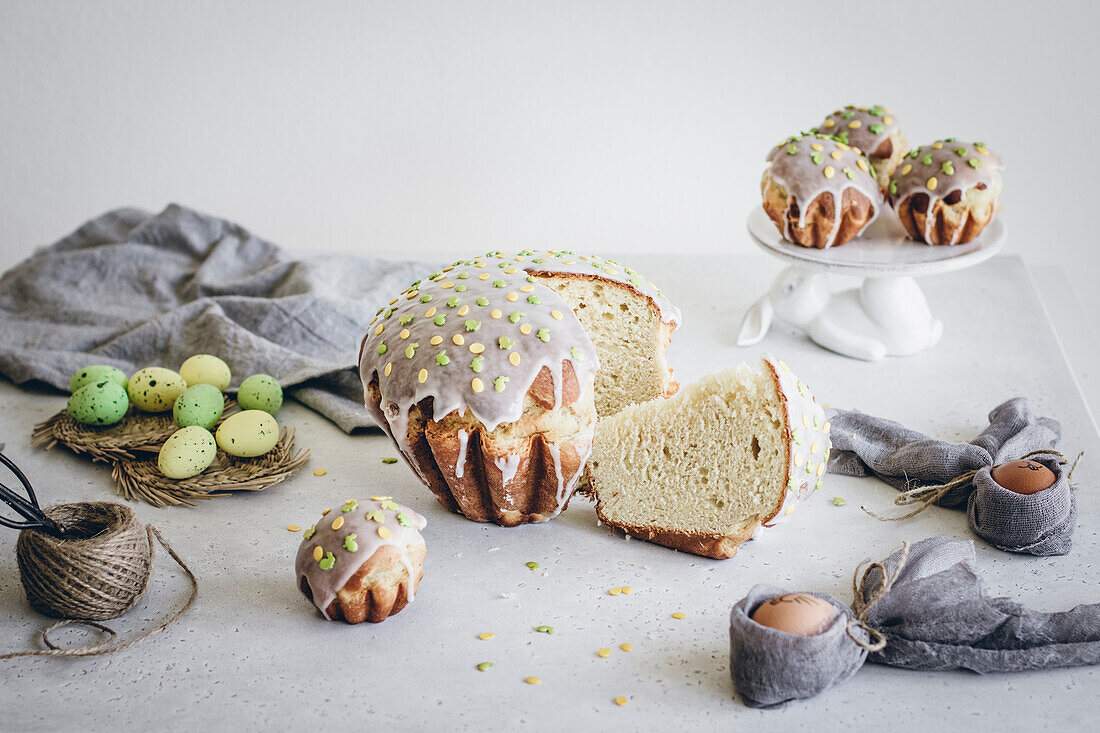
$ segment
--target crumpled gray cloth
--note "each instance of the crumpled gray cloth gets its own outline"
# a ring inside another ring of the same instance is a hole
[[[212,353],[227,361],[233,373],[232,389],[250,374],[261,372],[274,376],[292,396],[331,419],[345,431],[374,424],[363,405],[362,390],[356,367],[358,347],[377,309],[427,270],[421,264],[348,256],[318,256],[294,261],[276,246],[227,221],[172,204],[156,216],[136,209],[117,209],[88,222],[72,234],[38,252],[0,277],[0,373],[19,384],[37,380],[67,391],[70,374],[89,364],[109,364],[130,373],[149,365],[176,369],[192,353]]]
[[[840,612],[828,627],[816,635],[802,636],[766,627],[752,620],[751,615],[762,603],[776,596],[791,592],[771,585],[757,584],[732,608],[730,626],[730,670],[734,685],[747,706],[763,708],[780,707],[793,700],[812,697],[848,679],[862,666],[868,653],[847,634],[848,623],[852,618],[852,610],[826,593],[811,593],[835,606]],[[862,628],[854,627],[852,632],[862,641],[867,643],[868,635]]]
[[[1065,612],[1047,613],[1030,610],[1006,598],[987,598],[975,567],[974,543],[933,536],[913,545],[894,585],[868,611],[867,622],[887,638],[885,649],[869,654],[868,661],[918,670],[945,670],[964,669],[985,673],[1100,664],[1100,604],[1081,605]],[[882,573],[873,567],[862,590],[866,601],[881,582]],[[882,562],[888,575],[894,572],[901,554],[900,549]]]
[[[942,484],[970,471],[979,471],[969,483],[951,489],[935,503],[952,509],[967,504],[970,529],[998,549],[1036,555],[1057,555],[1069,553],[1077,510],[1073,492],[1057,461],[1035,458],[1055,471],[1058,481],[1050,488],[1025,497],[996,485],[989,474],[992,466],[1020,458],[1033,450],[1053,449],[1062,434],[1058,421],[1034,415],[1025,397],[1003,402],[989,414],[989,426],[971,442],[958,444],[934,439],[898,423],[858,412],[829,409],[826,416],[832,424],[831,437],[833,446],[829,472],[855,476],[874,475],[902,491],[922,486]]]

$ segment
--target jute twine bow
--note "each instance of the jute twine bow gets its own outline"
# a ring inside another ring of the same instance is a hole
[[[47,616],[64,619],[42,631],[42,641],[49,649],[0,654],[0,660],[26,656],[89,656],[120,651],[131,647],[166,629],[186,612],[197,596],[197,580],[193,573],[154,527],[143,525],[128,507],[110,501],[58,505],[42,510],[65,530],[66,540],[35,530],[22,530],[18,538],[16,550],[21,579],[31,606]],[[154,536],[190,579],[192,590],[185,604],[167,620],[130,641],[113,645],[116,632],[96,621],[116,618],[135,606],[147,589],[153,566],[153,540]],[[110,634],[106,640],[77,647],[58,647],[48,638],[51,632],[72,624],[82,624]]]
[[[878,652],[887,645],[886,637],[866,621],[870,609],[877,602],[891,589],[906,563],[911,543],[903,542],[900,555],[893,573],[888,575],[883,563],[873,562],[868,558],[863,560],[857,567],[853,576],[853,598],[852,609],[855,617],[847,623],[846,632],[854,643],[869,652]],[[871,582],[870,577],[871,571],[879,570],[878,587],[871,591],[869,586]],[[864,641],[852,632],[854,628],[862,628],[868,635],[871,641]]]
[[[898,506],[919,505],[907,514],[893,517],[884,517],[864,507],[860,507],[864,512],[882,521],[897,521],[910,518],[920,513],[941,499],[952,490],[969,484],[984,467],[962,473],[946,483],[922,486],[900,492],[894,499],[894,504]],[[1029,452],[1018,460],[1026,460],[1034,456],[1045,455],[1056,457],[1059,465],[1066,465],[1068,458],[1058,450],[1042,449]],[[1071,479],[1074,471],[1083,454],[1083,451],[1077,457],[1066,479]]]

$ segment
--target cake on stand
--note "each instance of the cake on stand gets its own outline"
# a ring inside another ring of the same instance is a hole
[[[749,346],[762,341],[774,317],[805,332],[818,345],[845,356],[874,362],[886,356],[907,356],[936,345],[942,333],[942,322],[934,318],[916,277],[946,273],[979,264],[1001,251],[1007,239],[1004,226],[997,217],[970,243],[951,246],[932,246],[910,240],[891,212],[884,212],[862,235],[841,246],[822,250],[804,247],[785,242],[762,207],[755,208],[747,220],[750,238],[767,253],[788,263],[767,292],[746,312],[737,341],[739,346]],[[860,277],[863,283],[858,287],[835,292],[828,285],[828,274]]]

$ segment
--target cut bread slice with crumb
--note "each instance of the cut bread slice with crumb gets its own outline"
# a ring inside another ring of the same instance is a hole
[[[789,514],[800,500],[820,486],[829,454],[828,426],[823,411],[804,384],[781,362],[765,356],[760,374],[743,365],[712,374],[668,399],[630,406],[615,415],[600,420],[586,473],[590,492],[596,499],[599,519],[633,536],[696,554],[719,559],[728,558],[761,527]]]

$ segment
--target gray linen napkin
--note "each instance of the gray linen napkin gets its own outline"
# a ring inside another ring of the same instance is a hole
[[[869,655],[868,661],[918,670],[943,670],[966,669],[981,673],[1090,665],[1100,663],[1100,604],[1081,605],[1065,612],[1047,613],[1030,610],[1006,598],[987,598],[975,567],[974,543],[933,536],[913,545],[893,586],[868,610],[867,622],[886,637],[886,647]],[[881,582],[882,572],[873,567],[862,587],[865,602]],[[901,554],[899,550],[883,561],[887,575],[893,574]]]
[[[958,444],[934,439],[898,423],[854,411],[828,409],[833,447],[829,472],[855,476],[873,475],[902,491],[924,486],[944,484],[972,470],[977,472],[970,481],[951,489],[935,503],[952,509],[968,505],[968,519],[972,531],[1000,550],[1037,555],[1059,555],[1069,553],[1076,516],[1075,495],[1060,465],[1055,460],[1036,458],[1054,471],[1058,481],[1050,488],[1025,497],[996,485],[990,476],[990,467],[1020,458],[1032,451],[1053,449],[1062,435],[1058,421],[1034,415],[1025,398],[1013,398],[990,411],[988,427],[971,442]]]
[[[292,396],[329,418],[345,431],[374,424],[362,404],[362,389],[356,369],[358,347],[371,317],[382,304],[428,270],[421,264],[348,256],[318,256],[294,261],[276,246],[227,221],[172,204],[156,216],[136,209],[117,209],[92,220],[67,237],[38,252],[0,277],[0,373],[18,384],[36,380],[67,390],[70,374],[89,364],[110,364],[130,373],[149,365],[176,369],[192,353],[212,353],[226,360],[233,373],[232,390],[248,375],[261,372],[274,376]]]

